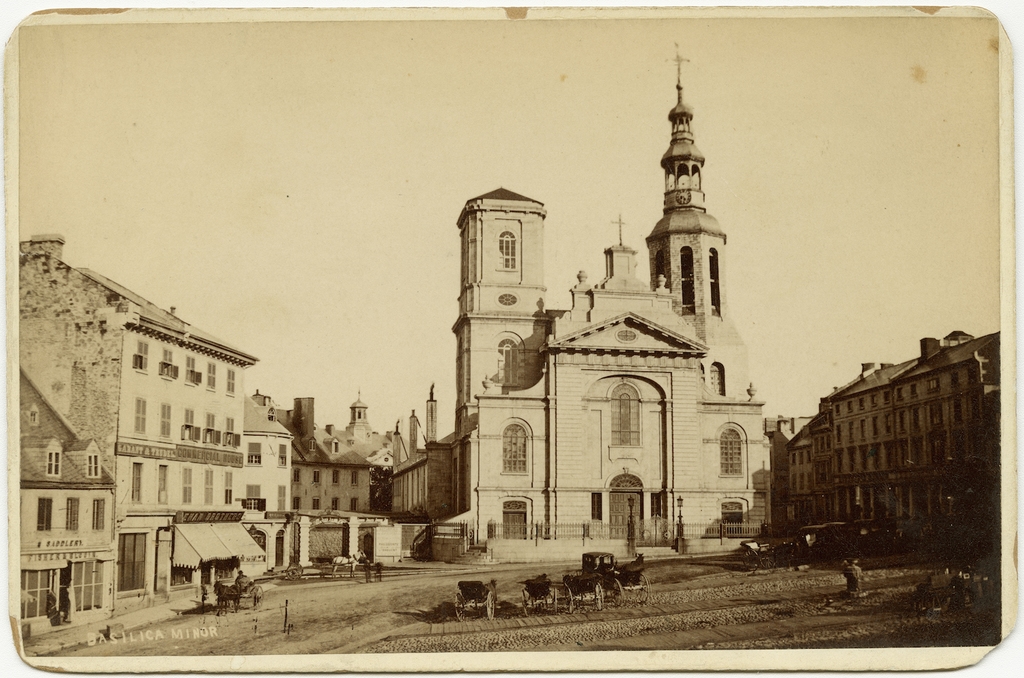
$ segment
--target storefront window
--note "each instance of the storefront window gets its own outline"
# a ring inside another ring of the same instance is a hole
[[[103,563],[99,561],[72,562],[72,581],[75,597],[75,610],[80,611],[94,609],[103,607]]]
[[[173,566],[171,572],[171,586],[179,586],[193,583],[193,569],[186,567]]]
[[[141,533],[120,535],[118,554],[118,591],[125,591],[141,589],[145,588],[146,533]]]
[[[22,619],[45,616],[47,612],[47,597],[50,591],[52,570],[40,570],[38,571],[22,571],[21,615]]]

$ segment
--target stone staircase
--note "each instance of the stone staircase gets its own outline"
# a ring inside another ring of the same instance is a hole
[[[490,564],[494,562],[488,553],[486,544],[470,545],[466,552],[452,562],[464,565],[479,565]]]

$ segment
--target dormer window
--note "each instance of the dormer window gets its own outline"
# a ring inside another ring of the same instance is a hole
[[[98,478],[100,474],[99,471],[99,454],[89,454],[87,457],[87,477],[92,478]]]
[[[52,451],[47,453],[47,462],[46,475],[51,476],[60,476],[60,451]]]
[[[268,409],[267,416],[268,421],[276,421],[276,413],[275,409],[272,407]]]
[[[38,409],[33,405],[28,414],[28,420],[31,425],[38,425],[39,421],[39,414]]]
[[[338,454],[339,450],[339,443],[337,440],[333,440],[335,441],[332,441],[332,450],[334,454]]]
[[[311,438],[308,443],[308,447],[309,451],[315,451],[316,449],[316,440]]]

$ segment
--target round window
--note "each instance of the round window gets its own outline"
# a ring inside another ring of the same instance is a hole
[[[504,306],[511,306],[515,305],[518,301],[517,297],[512,294],[501,294],[498,299],[499,303]]]
[[[616,336],[619,341],[627,343],[636,341],[637,337],[637,333],[635,331],[628,329],[622,329],[617,332]]]

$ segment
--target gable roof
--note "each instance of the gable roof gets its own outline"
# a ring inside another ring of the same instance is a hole
[[[866,375],[861,375],[846,385],[841,387],[830,395],[829,399],[843,398],[880,387],[886,385],[906,371],[914,367],[917,361],[913,359],[899,364],[877,369]]]
[[[261,433],[286,435],[292,434],[276,417],[272,422],[268,417],[270,409],[278,409],[271,405],[259,405],[251,396],[244,399],[244,414],[243,433]]]
[[[187,323],[176,316],[160,308],[140,295],[118,283],[89,269],[81,268],[75,268],[74,270],[121,297],[139,306],[140,310],[140,318],[159,328],[172,331],[190,338],[199,340],[213,347],[232,353],[243,362],[253,364],[259,360],[255,357],[246,353],[209,333]]]
[[[516,193],[500,186],[499,188],[482,195],[472,198],[468,202],[485,199],[524,202],[528,202],[543,205],[543,203]]]
[[[999,340],[999,333],[997,332],[954,346],[942,347],[939,351],[924,360],[914,361],[916,365],[911,369],[899,375],[901,379],[918,377],[925,373],[974,359],[975,352],[983,349],[994,343],[998,348]]]
[[[551,342],[546,346],[550,350],[564,350],[598,348],[594,346],[585,345],[580,341],[588,337],[603,332],[617,325],[621,325],[641,331],[654,337],[666,345],[657,347],[641,346],[619,343],[600,348],[608,348],[627,353],[644,353],[655,352],[701,354],[706,354],[709,348],[700,342],[638,315],[630,310],[621,314],[590,325]]]

